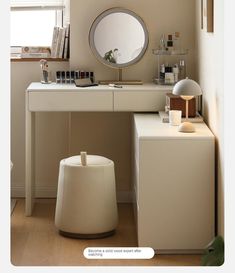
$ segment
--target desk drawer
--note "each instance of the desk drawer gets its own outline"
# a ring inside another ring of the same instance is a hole
[[[147,111],[154,112],[162,110],[164,110],[166,97],[166,93],[170,91],[169,90],[167,91],[115,91],[114,94],[114,111],[126,111],[143,112]]]
[[[29,103],[28,107],[29,111],[113,111],[113,94],[110,92],[77,92],[79,91],[73,92],[68,91],[64,92],[56,92],[50,91],[46,92],[39,92],[35,91],[28,94],[29,98]]]

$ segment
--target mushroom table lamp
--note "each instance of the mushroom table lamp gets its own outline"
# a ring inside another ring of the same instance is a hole
[[[179,96],[183,99],[186,100],[186,121],[180,124],[178,131],[180,132],[184,132],[189,133],[195,132],[195,128],[193,124],[192,123],[188,121],[188,101],[192,99],[194,96],[198,96],[202,94],[202,91],[200,87],[197,82],[188,78],[181,80],[174,86],[173,91],[172,93]]]

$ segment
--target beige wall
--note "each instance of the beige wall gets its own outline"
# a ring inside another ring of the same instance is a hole
[[[216,137],[216,159],[217,187],[218,195],[217,200],[218,214],[217,212],[218,220],[218,230],[219,234],[224,234],[224,227],[223,223],[224,219],[224,158],[223,153],[224,149],[223,138],[223,116],[224,108],[223,110],[224,96],[224,78],[223,80],[224,67],[223,62],[224,58],[223,54],[224,50],[223,46],[224,42],[223,33],[224,35],[223,21],[224,3],[220,0],[214,0],[214,33],[208,33],[204,30],[200,29],[200,1],[197,1],[196,12],[196,27],[198,58],[198,71],[197,76],[203,91],[203,114],[206,120],[206,121]]]
[[[178,30],[181,34],[182,40],[182,46],[186,47],[190,49],[190,53],[188,57],[188,75],[194,77],[195,60],[194,56],[195,52],[195,0],[179,0],[175,1],[169,0],[162,1],[158,0],[100,0],[96,2],[92,0],[70,0],[71,32],[71,54],[70,65],[72,69],[76,69],[93,70],[97,80],[108,79],[113,79],[117,77],[117,73],[115,69],[109,68],[98,62],[91,52],[88,39],[89,29],[94,20],[100,13],[109,8],[114,7],[123,7],[131,10],[137,13],[144,21],[147,27],[149,34],[149,45],[146,53],[141,61],[131,67],[123,69],[123,79],[140,79],[146,82],[152,81],[152,79],[155,75],[157,66],[157,59],[152,53],[152,49],[158,47],[158,42],[162,33],[171,33]],[[113,159],[116,163],[116,170],[118,191],[130,191],[131,169],[130,163],[131,141],[131,129],[130,114],[124,113],[104,114],[96,114],[72,114],[72,134],[71,147],[73,153],[77,153],[82,147],[86,147],[91,152],[103,154]],[[86,131],[82,132],[83,127],[75,125],[77,124],[83,125]]]
[[[86,150],[91,153],[107,156],[115,161],[117,185],[120,199],[125,200],[129,198],[131,174],[130,158],[131,154],[131,122],[129,113],[74,113],[70,114],[66,113],[42,113],[37,115],[36,139],[37,165],[36,174],[37,196],[55,196],[57,181],[59,160],[69,154],[77,154],[82,150]],[[133,10],[145,21],[149,32],[149,47],[143,59],[137,64],[124,70],[124,79],[139,79],[150,82],[155,75],[157,66],[156,56],[152,55],[152,49],[157,47],[161,35],[179,31],[182,38],[182,46],[189,48],[190,52],[187,64],[189,77],[195,78],[195,0],[113,0],[101,0],[97,1],[91,0],[70,0],[71,42],[71,57],[69,63],[51,63],[52,70],[69,68],[74,69],[94,70],[96,79],[113,79],[116,75],[116,71],[101,64],[96,60],[89,49],[88,40],[89,28],[96,16],[107,8],[119,6]],[[12,85],[11,89],[12,99],[12,159],[14,163],[14,168],[12,172],[12,188],[15,195],[22,195],[24,191],[24,123],[24,93],[27,86],[30,82],[39,80],[39,64],[35,63],[12,63],[11,79]]]
[[[30,83],[34,81],[40,81],[40,67],[39,62],[18,62],[14,63],[11,63],[11,156],[14,166],[11,173],[11,185],[13,196],[24,196],[25,171],[25,90]],[[45,194],[50,196],[55,194],[55,190],[58,170],[57,166],[58,160],[68,153],[68,142],[66,138],[68,130],[67,129],[68,114],[64,113],[49,113],[51,114],[44,113],[42,114],[37,114],[36,120],[37,122],[36,150],[37,154],[36,182],[39,195],[43,196]],[[52,62],[48,65],[53,72],[59,69],[68,69],[68,62],[58,63]]]
[[[168,34],[178,31],[181,33],[182,42],[182,46],[190,49],[190,53],[188,57],[188,75],[194,78],[195,60],[195,0],[143,0],[100,0],[96,1],[92,0],[70,0],[71,9],[70,13],[71,19],[71,58],[70,63],[72,68],[89,69],[94,70],[97,79],[114,79],[117,75],[116,70],[105,66],[97,61],[89,48],[88,35],[90,26],[96,17],[103,11],[112,7],[123,7],[132,10],[140,16],[146,24],[149,34],[149,45],[146,53],[140,62],[128,68],[124,68],[123,75],[124,79],[140,79],[144,81],[151,81],[155,75],[157,66],[157,59],[152,53],[152,49],[158,47],[160,38],[163,33]]]

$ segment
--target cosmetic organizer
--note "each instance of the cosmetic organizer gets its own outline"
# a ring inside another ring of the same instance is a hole
[[[171,50],[157,49],[153,49],[153,54],[157,56],[157,71],[156,75],[158,75],[154,78],[154,82],[157,84],[166,85],[173,85],[180,80],[185,78],[187,76],[186,71],[186,58],[188,53],[188,49]]]

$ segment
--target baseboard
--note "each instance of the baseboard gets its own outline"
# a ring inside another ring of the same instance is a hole
[[[54,186],[46,186],[48,187],[42,186],[37,186],[36,189],[36,198],[55,198],[57,193],[57,188]],[[132,197],[133,195],[131,191],[117,191],[117,199],[118,203],[132,203]],[[11,197],[14,198],[24,198],[25,196],[25,189],[24,185],[19,185],[17,186],[13,185],[15,186],[11,186]]]

